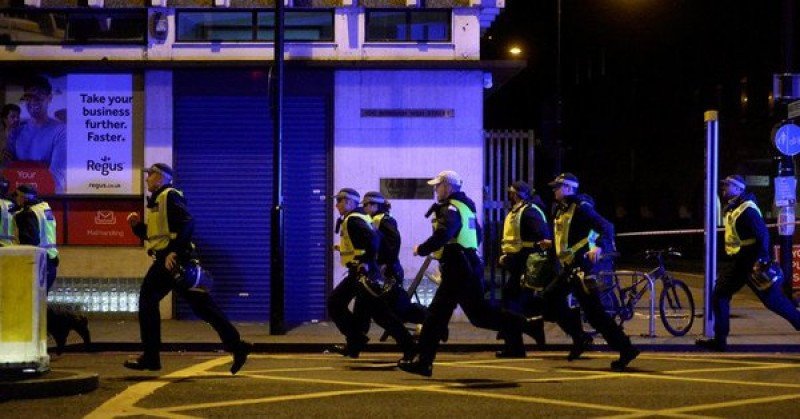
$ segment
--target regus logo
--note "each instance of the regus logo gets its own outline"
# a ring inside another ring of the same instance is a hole
[[[100,172],[104,176],[108,176],[111,172],[122,171],[124,170],[124,163],[116,163],[112,162],[110,157],[104,155],[99,162],[92,160],[87,160],[87,171],[93,171]]]

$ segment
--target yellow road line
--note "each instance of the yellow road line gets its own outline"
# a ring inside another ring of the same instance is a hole
[[[458,395],[472,396],[529,403],[534,403],[559,406],[574,408],[578,407],[582,408],[607,411],[638,413],[647,413],[647,410],[626,407],[582,402],[571,400],[565,400],[551,399],[529,396],[524,396],[461,390],[452,388],[440,387],[428,387],[424,388],[416,388],[417,391],[433,392]]]
[[[292,395],[264,397],[265,398],[231,400],[222,402],[211,402],[160,408],[149,409],[146,414],[153,414],[168,413],[180,411],[237,406],[252,404],[264,404],[291,401],[315,399],[367,393],[372,394],[378,392],[403,391],[403,390],[387,388],[382,389],[366,388],[368,389],[346,390],[330,391]]]
[[[796,365],[790,364],[772,364],[770,365],[759,365],[735,367],[723,368],[700,368],[696,369],[674,370],[664,371],[663,374],[680,374],[706,372],[720,372],[743,371],[778,369],[796,368],[800,368],[800,364]]]
[[[119,394],[104,403],[85,417],[88,419],[103,419],[111,417],[128,415],[128,412],[139,408],[135,408],[135,404],[146,397],[152,394],[157,390],[169,384],[176,379],[187,378],[210,369],[230,362],[230,357],[226,356],[214,359],[179,370],[167,375],[159,377],[153,380],[138,383],[129,387]]]
[[[688,356],[679,355],[671,356],[648,355],[644,357],[641,356],[636,359],[667,360],[675,361],[677,360],[695,362],[706,363],[729,364],[761,365],[796,365],[793,363],[785,363],[765,361],[747,361],[745,357],[738,359],[722,359],[714,358],[715,356],[719,356],[719,354],[709,354],[709,358],[696,357],[696,355]]]
[[[699,382],[707,383],[724,384],[760,387],[789,388],[790,389],[800,388],[800,384],[782,383],[773,383],[746,381],[708,378],[662,375],[629,372],[625,373],[619,373],[619,376],[624,377],[629,377],[646,379],[674,381]]]
[[[780,401],[784,401],[796,399],[800,399],[800,393],[793,394],[781,395],[736,400],[716,403],[703,404],[691,406],[685,406],[677,408],[658,410],[652,412],[653,414],[658,415],[676,413],[692,412],[693,411],[715,409],[742,406],[754,404],[761,404]]]
[[[175,412],[210,408],[344,396],[354,394],[394,391],[418,391],[471,396],[568,407],[575,407],[621,413],[620,417],[636,417],[654,415],[662,415],[680,417],[698,417],[687,413],[694,411],[797,399],[800,394],[786,395],[680,407],[672,409],[652,410],[557,399],[484,392],[462,389],[470,386],[462,384],[411,386],[371,382],[360,382],[281,376],[261,375],[265,373],[335,370],[335,367],[315,367],[283,368],[254,371],[244,371],[238,375],[251,378],[278,381],[365,387],[360,389],[328,391],[295,395],[224,401],[147,409],[135,406],[139,402],[161,388],[181,379],[201,375],[212,376],[217,374],[208,370],[228,363],[230,358],[226,356],[212,359],[152,380],[135,384],[109,400],[89,414],[87,418],[104,418],[117,416],[148,415],[170,418],[190,418]],[[713,362],[742,365],[740,367],[693,369],[666,371],[661,375],[631,372],[623,373],[571,370],[554,370],[565,373],[590,374],[582,377],[551,377],[535,379],[509,380],[502,383],[518,383],[568,381],[608,378],[630,378],[649,379],[794,389],[800,388],[800,384],[786,384],[678,376],[677,374],[697,372],[739,371],[763,369],[796,368],[796,364],[753,362],[733,360],[702,359],[702,362]],[[436,366],[462,368],[479,368],[539,373],[546,372],[540,369],[490,364],[542,360],[535,358],[515,360],[460,360],[437,362]],[[331,359],[326,356],[266,355],[256,355],[252,358],[273,359],[318,360]],[[661,357],[647,357],[647,359],[656,359]]]

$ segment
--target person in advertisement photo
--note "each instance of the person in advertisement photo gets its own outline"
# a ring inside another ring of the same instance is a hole
[[[12,154],[9,148],[8,140],[19,127],[21,111],[20,107],[18,105],[9,103],[4,105],[0,109],[0,168],[4,167],[6,163],[12,159]]]
[[[21,168],[47,168],[53,179],[55,193],[60,194],[66,191],[67,138],[65,122],[54,117],[57,113],[51,112],[50,108],[53,97],[53,87],[50,81],[45,77],[38,74],[27,79],[23,83],[23,94],[21,99],[28,116],[19,123],[19,127],[11,133],[7,141],[8,153],[12,162],[18,162],[13,166]],[[43,193],[50,192],[43,189]]]

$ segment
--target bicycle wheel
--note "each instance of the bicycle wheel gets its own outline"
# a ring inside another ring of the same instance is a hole
[[[664,326],[673,336],[683,336],[690,330],[693,324],[695,315],[695,305],[693,297],[689,288],[683,281],[672,278],[668,278],[664,283],[664,287],[661,293],[659,303],[660,316]]]

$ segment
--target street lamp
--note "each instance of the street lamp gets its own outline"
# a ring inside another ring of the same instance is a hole
[[[509,50],[509,52],[512,56],[517,57],[521,55],[522,54],[522,50],[520,47],[516,46],[512,46]]]

